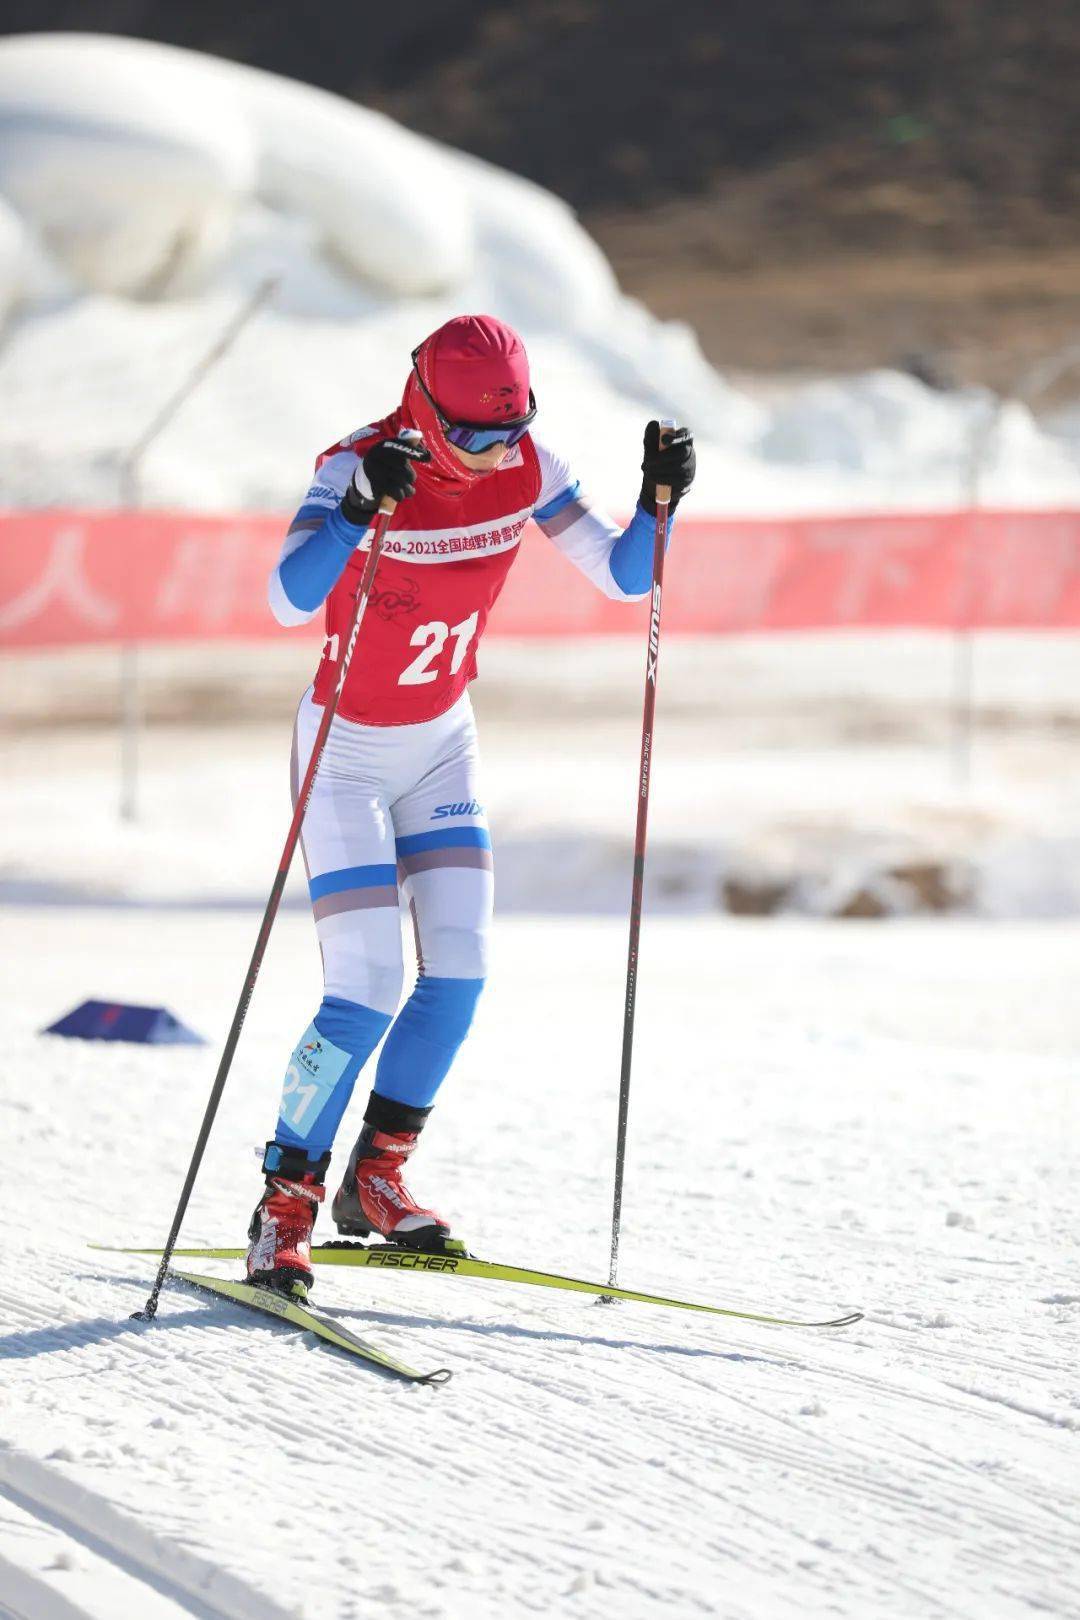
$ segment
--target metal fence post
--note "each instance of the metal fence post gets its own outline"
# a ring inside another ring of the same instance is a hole
[[[169,396],[125,455],[119,469],[120,506],[135,511],[141,504],[141,471],[143,457],[208,374],[229,351],[245,327],[278,288],[279,276],[265,277],[243,303],[209,349]],[[133,642],[122,645],[119,664],[120,689],[118,711],[120,735],[120,779],[119,812],[122,821],[135,821],[138,811],[138,772],[142,706],[142,687],[139,643]]]
[[[951,749],[954,779],[958,787],[966,788],[971,781],[975,725],[975,638],[973,618],[978,542],[978,513],[982,506],[983,480],[1000,421],[1007,405],[1013,402],[1029,406],[1080,362],[1080,341],[1073,341],[1057,353],[1028,367],[1009,391],[993,397],[988,411],[977,422],[971,434],[963,495],[966,503],[966,520],[953,658]]]

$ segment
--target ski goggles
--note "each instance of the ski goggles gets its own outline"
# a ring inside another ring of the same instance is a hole
[[[536,400],[530,387],[529,408],[524,416],[496,425],[448,421],[422,380],[417,363],[419,347],[411,356],[419,387],[435,413],[446,439],[457,448],[469,453],[478,454],[497,444],[502,444],[509,448],[517,444],[527,433],[537,413]]]

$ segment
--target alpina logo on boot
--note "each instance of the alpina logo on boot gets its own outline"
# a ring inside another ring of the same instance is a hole
[[[398,1189],[393,1183],[382,1177],[372,1177],[371,1186],[385,1196],[395,1206],[402,1209],[407,1209],[408,1205],[402,1198]]]

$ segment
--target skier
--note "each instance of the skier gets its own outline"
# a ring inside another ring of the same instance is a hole
[[[531,433],[536,411],[525,347],[513,329],[488,315],[450,319],[416,349],[400,408],[324,451],[270,580],[270,607],[283,626],[306,623],[325,602],[326,642],[314,682],[301,700],[294,729],[291,771],[294,805],[349,624],[374,516],[384,496],[397,501],[366,615],[307,808],[302,843],[324,971],[324,998],[287,1067],[276,1128],[263,1157],[265,1190],[251,1220],[248,1279],[303,1298],[312,1282],[310,1243],[335,1136],[358,1074],[385,1035],[360,1134],[331,1208],[338,1231],[430,1251],[454,1247],[448,1223],[410,1194],[401,1174],[470,1025],[485,978],[493,896],[492,851],[482,801],[475,725],[467,688],[476,673],[476,648],[531,516],[565,556],[610,598],[636,602],[650,590],[657,483],[671,486],[671,512],[695,477],[695,453],[690,432],[679,428],[661,448],[658,422],[646,426],[638,508],[625,531],[590,504],[565,460]],[[403,979],[398,883],[410,907],[419,968],[415,986],[399,1010]]]

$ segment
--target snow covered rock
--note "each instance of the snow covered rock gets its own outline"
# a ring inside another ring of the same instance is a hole
[[[396,403],[414,345],[445,318],[466,310],[492,310],[519,328],[531,354],[544,434],[573,452],[576,472],[594,496],[621,511],[634,499],[642,426],[650,416],[670,415],[693,426],[699,445],[697,513],[810,512],[966,505],[976,464],[981,501],[1044,506],[1076,500],[1080,479],[1075,441],[1045,434],[1027,407],[972,390],[946,396],[896,372],[766,388],[733,385],[706,361],[690,328],[657,317],[620,291],[609,263],[563,202],[534,184],[409,132],[381,115],[305,84],[187,50],[113,36],[54,34],[0,38],[0,198],[17,216],[0,218],[0,316],[21,295],[23,318],[0,354],[0,466],[10,502],[112,503],[118,457],[201,358],[253,287],[273,277],[275,297],[152,452],[143,473],[146,502],[197,509],[294,506],[316,447]],[[68,449],[59,471],[52,450],[59,435]],[[319,388],[297,386],[317,368]]]
[[[87,287],[112,293],[144,295],[164,288],[179,275],[211,262],[228,242],[236,210],[253,183],[256,153],[249,129],[220,84],[201,72],[195,57],[130,41],[80,36],[16,36],[0,44],[0,192],[33,227],[56,259]]]
[[[214,260],[231,241],[237,212],[257,195],[280,212],[302,216],[318,226],[325,244],[359,279],[393,296],[425,296],[459,284],[473,268],[473,227],[467,196],[451,154],[374,113],[318,89],[197,53],[144,41],[89,35],[18,36],[0,43],[0,190],[37,229],[60,261],[96,291],[145,295]]]
[[[382,115],[323,91],[266,72],[202,58],[199,70],[220,79],[245,117],[258,151],[257,191],[263,200],[283,213],[301,215],[314,223],[337,258],[365,283],[397,298],[434,295],[460,285],[473,270],[475,248],[471,212],[453,154],[413,134]]]

